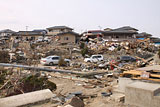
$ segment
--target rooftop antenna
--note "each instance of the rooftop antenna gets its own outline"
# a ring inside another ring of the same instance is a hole
[[[102,29],[102,27],[100,26],[98,26],[101,31]]]
[[[28,31],[28,27],[30,26],[26,26],[26,31]]]

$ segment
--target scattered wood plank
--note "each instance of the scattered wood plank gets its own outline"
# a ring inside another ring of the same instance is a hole
[[[5,83],[0,89],[0,90],[4,88],[10,81],[9,79],[6,83],[5,81]]]

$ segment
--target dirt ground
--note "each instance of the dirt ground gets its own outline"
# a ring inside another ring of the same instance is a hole
[[[98,87],[91,89],[85,88],[82,86],[83,82],[76,82],[72,80],[59,78],[52,77],[51,79],[50,77],[50,81],[52,81],[57,84],[57,89],[54,93],[58,94],[59,92],[61,95],[65,95],[65,96],[69,94],[69,93],[76,92],[82,92],[84,96],[85,95],[90,95],[97,94],[97,97],[94,98],[84,99],[85,107],[128,107],[122,102],[118,102],[114,101],[111,97],[103,97],[101,96],[101,92],[107,92],[105,91],[109,88],[107,87],[102,88]],[[49,102],[49,103],[38,106],[33,106],[36,107],[55,107],[55,105],[53,103]]]

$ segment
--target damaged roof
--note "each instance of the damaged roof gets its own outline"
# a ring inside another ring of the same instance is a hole
[[[80,35],[91,33],[91,36],[93,33],[93,35],[97,34],[95,35],[99,34],[103,34],[105,32],[101,30],[89,30],[86,32],[84,32]]]

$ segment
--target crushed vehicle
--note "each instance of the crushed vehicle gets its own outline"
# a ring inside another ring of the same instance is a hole
[[[119,62],[135,62],[139,60],[131,56],[122,56],[119,58]]]
[[[41,58],[40,63],[43,65],[51,65],[49,66],[53,65],[58,64],[61,58],[62,57],[58,56],[54,55],[55,56],[49,56],[45,58]],[[65,62],[70,63],[72,61],[69,59],[64,59]]]
[[[97,62],[105,60],[104,59],[103,55],[98,55],[100,54],[96,55],[93,55],[89,58],[85,58],[84,61],[87,62]]]

